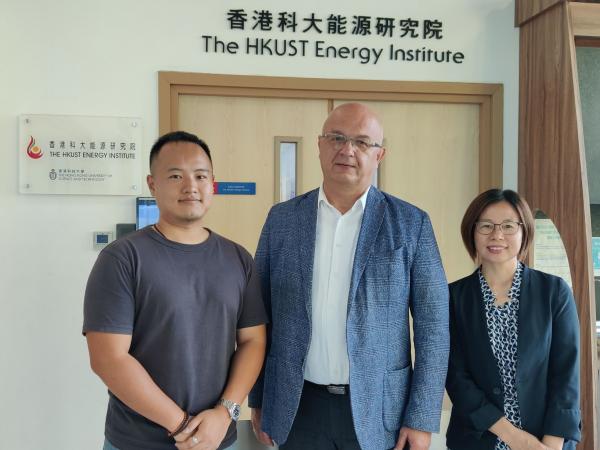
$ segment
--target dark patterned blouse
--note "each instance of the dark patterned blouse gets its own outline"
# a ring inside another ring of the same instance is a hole
[[[494,304],[496,298],[484,277],[480,268],[478,272],[480,284],[484,302],[487,328],[492,350],[497,363],[502,383],[504,398],[504,415],[515,427],[522,428],[516,385],[516,370],[518,335],[518,320],[519,302],[523,265],[519,261],[508,295],[509,301],[499,307]],[[508,445],[498,438],[495,448],[497,450],[510,450]]]

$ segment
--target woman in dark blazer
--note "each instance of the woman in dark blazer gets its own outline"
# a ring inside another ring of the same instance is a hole
[[[533,239],[534,221],[527,203],[514,191],[493,189],[480,194],[468,208],[461,224],[461,234],[468,253],[480,265],[474,273],[450,285],[450,315],[451,349],[446,387],[453,404],[447,435],[447,447],[452,450],[553,449],[573,449],[580,437],[579,380],[579,322],[571,290],[561,278],[529,268],[522,263]]]

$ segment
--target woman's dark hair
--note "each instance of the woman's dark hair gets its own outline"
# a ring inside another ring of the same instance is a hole
[[[519,216],[519,220],[522,224],[523,236],[521,247],[518,256],[520,260],[524,259],[533,240],[535,225],[534,219],[529,206],[525,200],[516,192],[512,190],[490,189],[478,195],[471,203],[467,209],[462,220],[461,227],[461,233],[464,244],[468,253],[473,260],[477,260],[477,254],[474,237],[476,223],[485,209],[489,206],[506,200],[516,211]]]
[[[175,131],[162,135],[164,136],[159,137],[152,147],[150,152],[149,163],[151,168],[153,162],[165,144],[176,142],[189,142],[197,145],[201,147],[207,155],[212,165],[212,159],[208,145],[202,140],[195,135],[184,131]]]

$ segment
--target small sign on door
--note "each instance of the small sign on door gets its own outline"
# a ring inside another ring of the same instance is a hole
[[[214,194],[223,195],[256,195],[256,182],[226,182],[220,181],[214,183]]]

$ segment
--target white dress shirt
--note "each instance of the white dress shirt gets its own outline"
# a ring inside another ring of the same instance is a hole
[[[369,188],[365,192],[355,203],[351,209],[342,215],[327,199],[322,186],[318,196],[318,205],[315,248],[312,281],[312,323],[311,338],[304,373],[304,379],[317,384],[349,384],[349,362],[346,337],[347,307],[353,265],[357,242]]]

